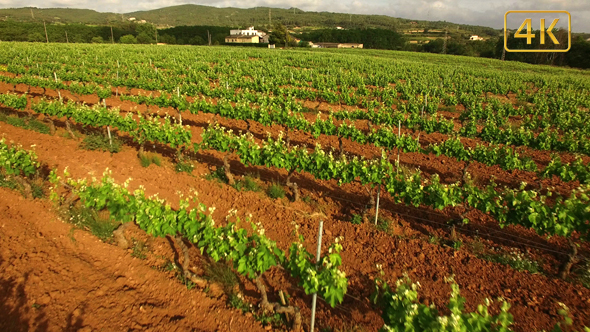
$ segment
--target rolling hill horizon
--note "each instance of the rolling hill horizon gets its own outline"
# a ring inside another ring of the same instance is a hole
[[[129,22],[129,18],[133,17],[137,20],[145,20],[160,27],[170,27],[188,25],[228,26],[244,27],[249,26],[266,26],[278,23],[293,27],[297,26],[304,27],[333,28],[339,27],[348,28],[378,28],[396,30],[419,28],[439,29],[443,28],[454,29],[487,35],[497,35],[501,30],[490,27],[461,24],[443,21],[429,21],[395,17],[384,15],[350,14],[345,13],[305,11],[295,8],[286,9],[267,7],[257,7],[245,9],[232,7],[221,8],[201,5],[187,4],[175,6],[165,7],[157,9],[124,13],[102,12],[90,9],[70,8],[47,8],[27,7],[0,9],[0,19],[26,22],[37,21],[45,21],[49,23],[74,23],[104,25]]]

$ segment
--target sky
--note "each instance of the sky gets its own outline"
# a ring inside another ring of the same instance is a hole
[[[590,17],[590,0],[427,0],[251,0],[247,1],[231,0],[149,0],[145,1],[113,0],[96,1],[92,0],[0,0],[0,8],[11,8],[31,6],[42,8],[64,7],[92,9],[102,12],[124,13],[142,10],[147,10],[183,4],[196,4],[223,7],[251,8],[260,6],[280,8],[290,8],[294,7],[307,11],[323,11],[358,14],[378,14],[410,19],[439,21],[503,28],[505,13],[510,10],[565,10],[570,12],[572,17],[572,31],[577,32],[590,32],[590,19],[583,19]],[[567,16],[560,16],[558,27],[567,27]],[[508,28],[518,28],[522,22],[513,19]],[[539,24],[538,19],[533,19],[533,29],[538,29]],[[550,18],[546,26],[552,22]]]

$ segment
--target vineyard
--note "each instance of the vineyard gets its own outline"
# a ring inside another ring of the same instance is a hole
[[[96,232],[82,220],[86,214],[107,233],[98,238],[113,247],[129,248],[131,225],[148,238],[165,238],[176,251],[178,274],[170,283],[182,283],[191,292],[209,292],[219,281],[212,277],[210,266],[223,266],[237,286],[225,287],[220,301],[237,316],[258,321],[265,329],[310,331],[310,318],[315,315],[315,331],[588,331],[590,323],[590,72],[463,57],[382,51],[272,50],[213,47],[84,45],[3,43],[0,66],[0,186],[20,192],[25,198],[45,200],[47,208],[73,227]]]

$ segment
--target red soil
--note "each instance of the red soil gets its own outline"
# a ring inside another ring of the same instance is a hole
[[[71,225],[63,222],[51,211],[52,205],[46,201],[24,199],[16,192],[0,187],[0,269],[0,331],[223,331],[264,331],[259,323],[227,307],[222,299],[210,298],[205,293],[188,289],[168,275],[149,267],[145,261],[132,257],[128,251],[102,242],[87,232],[74,230]],[[163,239],[152,243],[170,256],[174,254],[168,245]]]

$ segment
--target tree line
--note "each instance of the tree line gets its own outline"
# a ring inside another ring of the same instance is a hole
[[[300,46],[308,46],[308,42],[362,43],[364,48],[424,52],[492,58],[531,63],[582,68],[590,68],[590,43],[580,36],[572,39],[570,52],[564,53],[553,52],[541,53],[504,52],[504,37],[489,36],[483,41],[469,41],[469,35],[458,33],[450,33],[445,44],[444,38],[428,39],[428,43],[410,43],[407,36],[393,30],[375,28],[333,29],[319,29],[295,35],[289,34],[287,28],[281,24],[273,25],[269,40],[277,45]],[[207,26],[180,26],[158,30],[153,24],[128,22],[107,26],[89,26],[82,24],[46,24],[35,22],[0,21],[0,40],[5,41],[48,42],[149,44],[158,43],[185,45],[207,45],[211,39],[211,45],[223,45],[231,27]],[[507,43],[510,49],[543,48],[552,48],[553,44],[540,45],[539,33],[537,30],[530,46],[525,38],[516,38],[510,34]],[[554,32],[562,47],[567,41],[567,31]],[[294,37],[302,41],[297,43]]]

